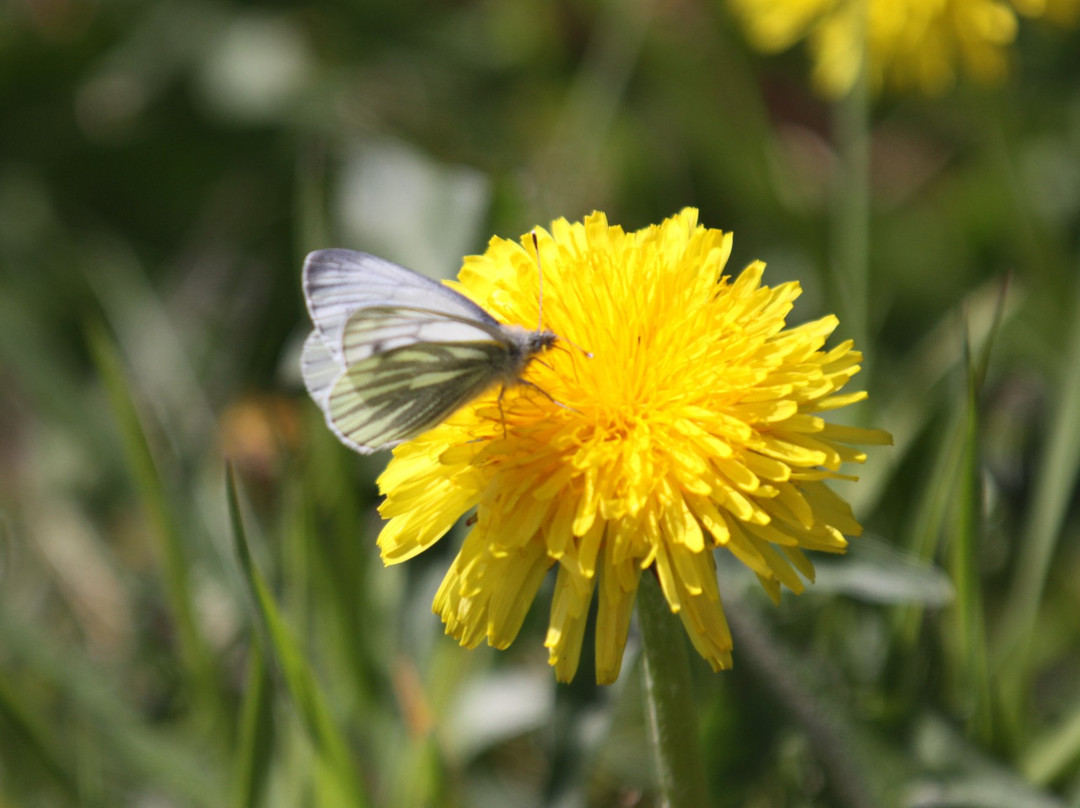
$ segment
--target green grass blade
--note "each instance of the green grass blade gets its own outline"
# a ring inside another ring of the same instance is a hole
[[[365,533],[364,519],[367,502],[357,494],[347,463],[352,459],[326,429],[322,416],[312,413],[310,428],[316,437],[312,442],[310,459],[299,468],[290,489],[292,510],[286,517],[288,530],[305,548],[311,574],[320,582],[316,592],[312,593],[324,625],[337,639],[329,645],[343,657],[343,666],[355,683],[355,693],[370,703],[380,700],[384,691],[386,648],[384,637],[391,631],[384,620],[377,629],[370,619],[375,606],[371,589],[358,585],[368,574],[370,565],[377,556],[372,547],[356,539]],[[368,636],[369,642],[357,643],[355,637]]]
[[[873,452],[871,459],[859,472],[860,482],[850,488],[849,498],[856,513],[871,512],[888,496],[895,481],[896,471],[938,413],[956,400],[955,387],[950,381],[954,374],[963,371],[963,351],[950,349],[968,339],[981,357],[1001,324],[1016,315],[1022,301],[1022,294],[1013,288],[1008,297],[1003,297],[1001,282],[994,280],[970,291],[960,304],[965,314],[963,321],[953,310],[941,318],[907,354],[904,362],[891,373],[892,378],[881,376],[872,397],[880,403],[874,423],[889,429],[894,438],[894,446],[887,451]]]
[[[950,666],[952,696],[962,703],[962,711],[972,717],[971,731],[984,740],[990,738],[992,710],[982,586],[979,570],[980,544],[984,534],[982,515],[982,469],[980,445],[980,395],[994,341],[1005,314],[1007,284],[1000,287],[984,337],[973,356],[972,340],[965,337],[963,354],[966,368],[965,397],[944,432],[911,530],[909,545],[919,558],[930,559],[935,555],[939,537],[950,535],[948,566],[957,593],[951,610],[953,630],[945,637],[945,650]],[[909,650],[916,644],[924,608],[918,604],[896,612],[894,627],[902,646]]]
[[[1021,758],[1020,769],[1031,782],[1045,786],[1065,774],[1080,771],[1080,703],[1074,703],[1071,712],[1047,734],[1031,743]]]
[[[277,732],[274,717],[274,695],[265,660],[265,653],[257,640],[249,656],[249,670],[241,719],[239,743],[234,780],[235,793],[233,803],[236,808],[256,808],[263,803],[263,798],[269,781]]]
[[[1062,528],[1080,469],[1080,323],[1080,294],[1076,295],[1071,320],[1072,326],[1065,357],[1060,368],[1060,386],[1045,446],[1033,481],[1034,501],[1026,517],[1019,541],[1016,572],[1004,611],[1004,624],[995,648],[995,663],[1002,677],[1002,695],[1006,713],[1013,716],[1021,715],[1026,694],[1026,670],[1029,663],[1028,652],[1053,557],[1062,533]]]
[[[0,297],[0,367],[8,384],[14,381],[27,392],[29,400],[34,402],[37,417],[46,423],[64,426],[83,439],[91,451],[100,456],[113,457],[113,447],[110,436],[97,429],[86,429],[85,388],[76,380],[81,378],[80,370],[65,351],[63,342],[42,318],[35,317],[34,311],[16,297],[10,297],[6,288]]]
[[[97,748],[97,759],[107,767],[106,786],[115,786],[117,775],[125,782],[147,783],[184,806],[220,806],[221,771],[207,766],[207,752],[204,741],[150,724],[127,701],[128,693],[119,689],[114,675],[103,671],[72,651],[70,644],[43,633],[39,625],[23,622],[0,612],[0,645],[26,669],[27,675],[48,688],[48,692],[62,704],[65,714],[78,718],[79,730],[86,736],[80,743],[92,742]],[[67,765],[64,750],[56,745],[68,738],[53,736],[34,719],[22,726],[28,731],[42,729],[20,743],[20,749],[33,749],[34,738],[43,739],[46,745],[39,748],[63,765]],[[55,705],[29,704],[28,694],[11,682],[2,682],[15,699],[13,703],[20,714],[55,714]],[[2,737],[19,737],[15,731],[1,732]],[[75,759],[82,751],[77,749],[70,756]],[[85,769],[87,762],[80,759],[77,764]]]
[[[979,569],[980,545],[983,534],[981,469],[979,445],[979,385],[978,362],[971,355],[966,342],[967,364],[967,404],[963,422],[964,439],[956,499],[955,523],[950,544],[949,565],[957,595],[952,613],[953,630],[948,637],[946,648],[951,662],[953,695],[961,706],[963,713],[970,716],[969,730],[982,741],[989,741],[992,729],[990,719],[992,715],[983,612],[983,594]]]
[[[841,323],[861,351],[869,348],[869,246],[871,207],[870,184],[870,82],[866,69],[860,69],[850,90],[834,105],[833,130],[837,142],[838,162],[833,192],[831,224],[832,246],[831,267],[832,299],[839,305]],[[859,417],[867,417],[861,410]]]
[[[304,651],[298,643],[279,610],[264,579],[254,564],[243,523],[233,473],[231,467],[226,471],[226,489],[229,513],[237,556],[244,576],[253,598],[259,625],[265,636],[267,646],[279,666],[300,718],[317,753],[315,790],[324,797],[318,804],[340,805],[344,808],[367,805],[345,738],[335,724]]]
[[[985,533],[983,510],[982,457],[980,435],[981,394],[995,340],[1003,319],[1009,284],[1007,280],[1001,287],[987,337],[977,354],[973,353],[971,338],[965,338],[964,349],[967,370],[966,405],[962,428],[964,433],[957,498],[956,528],[952,545],[951,567],[957,591],[955,606],[956,628],[953,658],[955,664],[954,694],[969,700],[970,732],[985,742],[992,740],[994,729],[992,724],[993,708],[989,674],[989,659],[986,632],[983,581],[980,571],[981,546]]]
[[[159,542],[159,550],[169,605],[176,624],[182,658],[196,690],[221,716],[224,710],[215,663],[197,624],[189,576],[190,565],[180,520],[167,494],[164,482],[147,440],[116,345],[100,324],[94,323],[89,327],[87,336],[92,355],[122,437],[126,457],[140,499]]]
[[[74,802],[78,803],[79,791],[74,770],[62,752],[58,740],[25,700],[20,698],[17,686],[10,682],[7,673],[0,670],[0,728],[9,745],[16,738],[19,751],[38,763],[55,785]]]
[[[916,557],[928,562],[936,557],[955,498],[955,486],[964,451],[966,433],[963,410],[948,413],[949,422],[938,441],[938,445],[925,486],[915,510],[915,515],[905,543]],[[921,604],[909,604],[895,611],[893,624],[905,658],[910,659],[910,652],[917,643],[925,607]]]

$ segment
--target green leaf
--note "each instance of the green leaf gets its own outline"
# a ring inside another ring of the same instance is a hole
[[[816,579],[810,592],[817,594],[831,593],[844,595],[870,603],[917,604],[924,608],[941,608],[951,603],[956,593],[952,582],[942,569],[918,556],[898,550],[882,541],[865,536],[859,538],[841,559],[815,560]]]

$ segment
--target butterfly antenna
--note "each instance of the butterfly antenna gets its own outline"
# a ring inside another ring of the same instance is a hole
[[[530,234],[532,238],[537,262],[539,278],[539,304],[538,331],[542,330],[543,283],[543,275],[537,233],[535,227]],[[586,357],[590,359],[594,357],[593,353],[582,348],[564,337],[560,336],[559,340],[568,343],[579,351]]]
[[[594,353],[585,349],[568,339],[562,336],[558,336],[559,343],[564,342],[568,344],[579,351],[585,358],[590,359],[594,358]]]
[[[535,228],[530,232],[534,246],[538,270],[539,286],[538,309],[538,332],[542,330],[543,286],[543,275],[537,233]]]

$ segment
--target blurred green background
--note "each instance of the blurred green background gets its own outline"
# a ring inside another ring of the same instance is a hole
[[[385,570],[377,558],[374,478],[386,457],[359,458],[337,444],[299,387],[297,357],[307,326],[298,284],[303,254],[326,245],[365,249],[432,275],[450,275],[493,234],[514,238],[535,225],[600,209],[630,230],[696,205],[705,225],[735,231],[732,272],[757,257],[767,261],[766,283],[798,278],[805,288],[792,323],[851,307],[833,269],[846,248],[836,200],[846,198],[832,108],[809,92],[802,51],[766,58],[750,52],[721,0],[498,0],[238,3],[203,0],[6,0],[0,7],[0,806],[656,806],[634,638],[618,685],[597,689],[587,654],[575,683],[557,687],[542,648],[546,589],[510,651],[460,650],[429,610],[457,537],[403,566]],[[876,450],[848,495],[868,530],[846,557],[822,559],[817,586],[773,609],[746,570],[719,558],[724,598],[736,635],[735,670],[716,675],[694,656],[702,742],[716,806],[1080,806],[1080,564],[1077,483],[1080,444],[1080,34],[1025,22],[1009,82],[996,89],[961,85],[944,97],[887,96],[872,103],[867,304],[842,322],[834,340],[858,334],[867,360],[857,383],[872,395],[854,417],[894,432],[896,448]],[[236,507],[227,507],[226,456],[236,473]]]

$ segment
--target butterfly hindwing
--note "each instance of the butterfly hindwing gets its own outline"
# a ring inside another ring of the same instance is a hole
[[[301,374],[306,388],[310,396],[324,411],[326,396],[342,371],[342,367],[326,347],[318,331],[313,331],[305,341],[301,357]]]
[[[362,451],[394,445],[442,421],[465,403],[479,395],[500,378],[507,362],[507,350],[501,343],[490,341],[455,343],[416,343],[373,355],[349,365],[330,390],[325,409],[331,426],[343,441]]]

